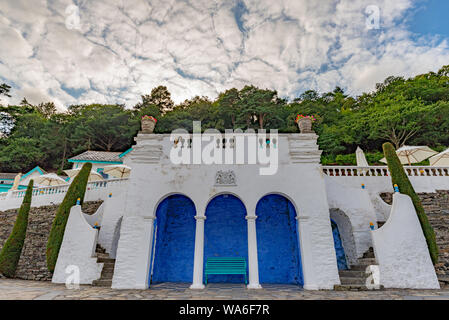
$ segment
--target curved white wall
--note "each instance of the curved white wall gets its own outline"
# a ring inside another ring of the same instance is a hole
[[[393,203],[391,212],[389,218],[383,227],[372,232],[372,236],[376,258],[379,265],[380,273],[380,283],[386,288],[438,289],[440,288],[438,281],[429,253],[425,238],[413,204],[410,197],[396,192],[393,197]]]

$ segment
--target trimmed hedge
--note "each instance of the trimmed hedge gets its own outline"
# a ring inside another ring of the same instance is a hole
[[[92,163],[85,163],[82,168],[71,184],[62,202],[57,211],[48,239],[46,253],[47,267],[50,272],[53,272],[56,265],[57,260],[60,248],[62,244],[65,229],[71,209],[76,203],[79,197],[82,205],[83,202],[89,175],[92,168]]]
[[[383,146],[384,153],[387,161],[393,185],[397,184],[401,193],[410,196],[412,200],[424,234],[433,264],[438,263],[438,247],[436,243],[436,237],[433,229],[429,222],[426,214],[422,206],[421,201],[414,189],[406,173],[405,172],[393,146],[391,143],[385,143]]]
[[[10,235],[4,245],[0,253],[0,273],[7,277],[11,278],[14,277],[21,254],[26,234],[28,223],[28,218],[31,205],[32,194],[34,181],[30,180],[21,206],[18,213],[14,226]]]

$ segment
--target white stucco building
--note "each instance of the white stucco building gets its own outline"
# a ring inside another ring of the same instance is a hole
[[[374,250],[381,270],[385,270],[385,279],[397,278],[398,282],[409,288],[437,287],[438,283],[427,251],[423,249],[412,254],[416,257],[415,272],[426,269],[429,274],[416,283],[405,278],[410,272],[396,273],[391,266],[402,262],[396,260],[410,255],[406,252],[417,246],[385,245],[385,239],[396,238],[413,239],[418,247],[425,248],[423,237],[410,237],[411,234],[423,234],[417,220],[406,218],[416,214],[405,199],[392,207],[386,204],[378,195],[382,192],[393,192],[387,167],[324,167],[320,165],[320,151],[317,144],[317,135],[313,133],[258,136],[242,133],[216,134],[202,139],[187,133],[168,135],[138,133],[136,144],[126,156],[126,164],[132,168],[130,179],[109,185],[103,193],[105,201],[101,208],[101,228],[98,234],[67,240],[80,246],[59,254],[58,264],[64,265],[76,263],[60,257],[86,256],[85,274],[98,275],[98,268],[83,252],[75,253],[83,248],[95,248],[97,241],[115,261],[111,287],[119,289],[145,289],[157,282],[188,282],[192,289],[204,289],[204,269],[207,259],[217,257],[242,257],[248,262],[248,288],[257,289],[268,283],[285,283],[303,286],[307,290],[332,289],[341,283],[339,271],[350,269],[373,245],[373,232],[370,228],[370,222],[377,228],[377,223],[387,221],[388,228],[375,235]],[[449,168],[413,168],[406,169],[417,192],[429,192],[449,189]],[[241,275],[210,275],[207,282],[243,282]],[[76,231],[69,234],[79,235],[91,233],[78,231],[81,225],[88,229],[92,222],[75,224]],[[404,223],[408,225],[407,233],[398,233]],[[387,254],[406,250],[400,257]],[[83,217],[76,209],[73,213],[79,219]],[[390,215],[395,216],[394,223],[387,220]],[[88,278],[85,283],[97,280]]]

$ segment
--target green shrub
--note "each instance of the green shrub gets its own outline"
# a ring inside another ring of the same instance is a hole
[[[337,155],[336,158],[336,162],[338,165],[347,166],[356,166],[357,162],[355,153],[351,153],[353,154],[339,155]]]
[[[438,261],[438,248],[436,243],[436,239],[434,231],[428,220],[427,216],[422,206],[421,202],[412,185],[406,173],[405,172],[392,144],[386,142],[383,146],[384,153],[387,160],[390,173],[393,185],[398,185],[400,192],[411,197],[423,231],[432,261],[435,265]]]
[[[75,205],[78,198],[80,198],[82,205],[84,197],[89,175],[92,168],[92,163],[85,163],[82,168],[71,184],[62,202],[57,211],[48,239],[46,253],[47,267],[50,272],[54,271],[60,248],[62,244],[64,234],[71,208]]]
[[[7,277],[14,277],[21,254],[26,234],[28,222],[28,217],[31,205],[33,186],[33,180],[30,180],[26,193],[19,211],[13,228],[11,233],[4,245],[0,253],[0,273]]]

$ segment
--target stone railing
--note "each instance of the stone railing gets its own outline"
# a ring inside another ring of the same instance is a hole
[[[57,186],[41,187],[33,189],[33,193],[32,194],[33,198],[35,197],[65,193],[67,192],[70,185]],[[104,189],[110,186],[120,184],[128,180],[126,179],[112,179],[108,180],[95,182],[88,182],[86,188],[86,192],[93,190]],[[23,198],[26,193],[26,189],[22,190],[12,191],[9,197],[13,199],[16,198]],[[6,199],[8,193],[0,193],[0,200]]]
[[[389,176],[389,171],[387,166],[372,166],[368,167],[348,166],[323,166],[322,169],[323,173],[328,176],[340,177],[359,176],[363,177],[372,176],[370,177],[379,176]],[[418,177],[421,176],[430,176],[434,177],[447,176],[449,177],[449,167],[441,167],[419,166],[403,166],[408,176]]]
[[[62,186],[41,187],[33,189],[32,204],[33,207],[37,207],[45,205],[56,204],[61,203],[70,185],[64,185]],[[128,179],[111,179],[109,180],[94,182],[89,182],[86,187],[85,201],[105,200],[112,188],[119,187],[128,181]],[[0,211],[5,210],[12,209],[20,207],[22,201],[26,193],[26,190],[19,190],[17,191],[12,191],[4,193],[0,193]]]

